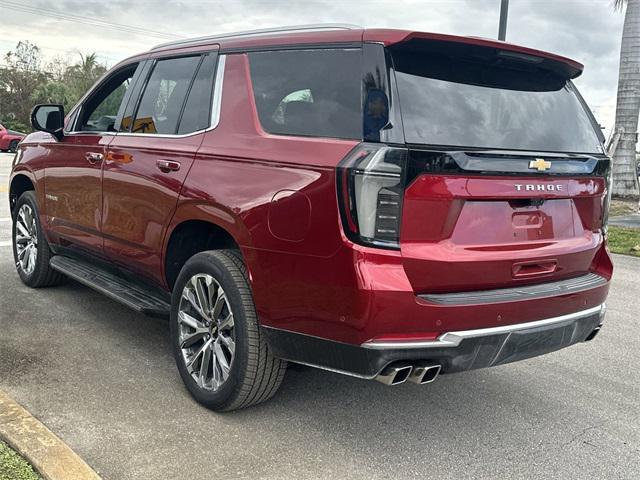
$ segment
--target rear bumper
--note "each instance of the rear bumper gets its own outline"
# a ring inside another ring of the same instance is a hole
[[[500,365],[549,353],[592,338],[602,324],[606,307],[602,304],[582,311],[525,323],[470,330],[448,332],[431,341],[407,341],[365,342],[359,346],[264,326],[265,335],[274,355],[284,359],[358,377],[371,379],[378,375],[387,365],[400,361],[408,362],[427,361],[442,364],[442,373],[450,373]]]

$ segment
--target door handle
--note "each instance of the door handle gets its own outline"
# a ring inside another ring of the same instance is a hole
[[[180,162],[168,160],[157,160],[156,164],[159,170],[160,169],[162,172],[167,173],[173,171],[177,171],[179,170],[181,166]]]
[[[85,157],[88,162],[92,164],[95,164],[102,161],[104,157],[102,153],[88,152],[90,153],[86,153]]]

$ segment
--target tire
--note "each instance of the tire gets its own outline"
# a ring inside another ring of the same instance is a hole
[[[41,227],[36,197],[34,191],[27,191],[20,196],[16,204],[12,228],[12,246],[17,271],[23,283],[31,288],[37,288],[55,285],[60,283],[65,279],[62,275],[50,267],[49,262],[52,254]]]
[[[18,145],[19,142],[16,140],[12,140],[9,145],[8,152],[13,153],[14,153],[17,151]]]
[[[170,327],[171,342],[176,363],[181,377],[191,395],[201,404],[215,411],[229,411],[248,407],[267,400],[275,394],[283,380],[287,363],[271,354],[265,339],[261,333],[245,266],[238,251],[230,250],[218,250],[198,253],[189,259],[181,270],[173,290]]]

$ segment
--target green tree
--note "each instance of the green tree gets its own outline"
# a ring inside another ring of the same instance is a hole
[[[79,61],[72,63],[60,57],[56,58],[43,69],[41,53],[37,46],[28,42],[19,42],[14,50],[5,55],[6,67],[0,68],[0,122],[14,130],[29,131],[30,113],[36,103],[58,103],[64,105],[67,113],[103,74],[107,71],[107,67],[99,62],[95,53],[84,55],[80,53]],[[118,95],[114,95],[113,102],[119,101]]]
[[[6,122],[5,117],[20,124],[28,125],[30,113],[32,106],[31,98],[35,89],[47,79],[41,69],[41,56],[40,49],[35,45],[28,42],[18,42],[16,49],[6,54],[5,59],[6,67],[0,69],[0,119]]]
[[[86,55],[80,54],[80,62],[70,66],[64,74],[64,79],[68,84],[78,99],[107,71],[106,67],[98,62],[97,55],[93,53]]]
[[[51,80],[41,84],[35,88],[31,96],[32,104],[47,103],[63,104],[65,112],[69,112],[78,100],[78,97],[64,81]]]

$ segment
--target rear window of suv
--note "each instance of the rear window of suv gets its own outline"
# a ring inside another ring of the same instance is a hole
[[[362,139],[361,74],[362,55],[360,49],[319,49],[317,50],[290,50],[259,52],[250,53],[249,57],[252,82],[258,114],[262,127],[269,133],[280,134],[354,139]]]
[[[536,68],[534,64],[508,65],[506,59],[474,59],[450,57],[439,53],[400,49],[392,52],[407,143],[500,149],[587,153],[601,153],[601,146],[593,125],[572,83],[551,72]]]

